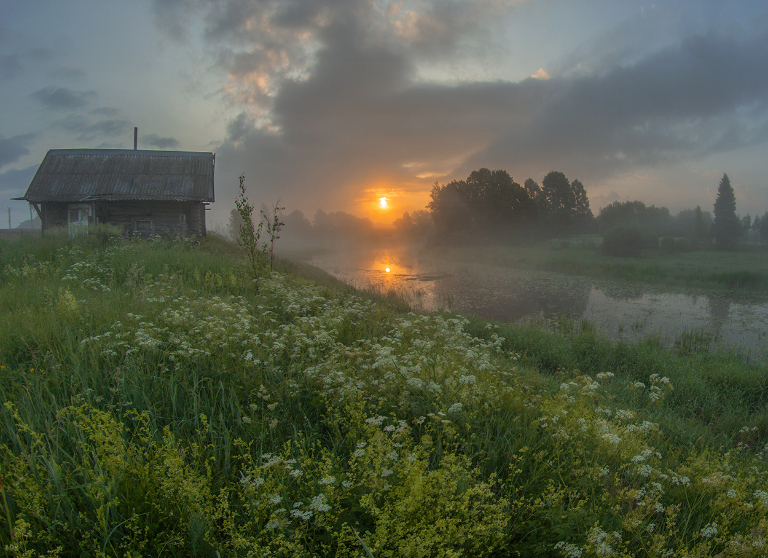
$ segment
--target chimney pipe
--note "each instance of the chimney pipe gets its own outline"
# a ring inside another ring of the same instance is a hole
[[[138,127],[134,127],[134,150],[137,150],[138,130]]]

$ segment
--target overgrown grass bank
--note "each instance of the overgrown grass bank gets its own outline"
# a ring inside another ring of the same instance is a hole
[[[393,303],[358,294],[319,274],[324,287],[295,274],[275,273],[262,280],[258,293],[240,261],[224,254],[229,245],[210,239],[201,245],[171,241],[31,239],[0,243],[0,478],[0,543],[10,556],[565,556],[764,556],[768,548],[766,369],[721,355],[676,356],[653,345],[610,345],[586,330],[567,336],[495,325],[450,314],[412,314]]]
[[[640,257],[619,258],[602,254],[598,248],[600,243],[599,237],[592,235],[563,241],[556,240],[528,246],[500,245],[433,249],[435,254],[440,253],[456,261],[477,262],[586,276],[598,279],[637,281],[656,285],[738,291],[768,291],[768,260],[766,248],[757,246],[741,246],[737,251],[700,250],[681,253],[667,253],[661,250],[645,250]]]

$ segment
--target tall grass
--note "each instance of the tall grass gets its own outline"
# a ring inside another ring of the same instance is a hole
[[[766,369],[724,355],[676,354],[651,343],[612,345],[588,329],[568,329],[565,335],[492,324],[447,313],[411,314],[399,301],[351,291],[318,272],[285,261],[257,287],[220,238],[196,245],[181,241],[73,240],[60,238],[0,244],[0,401],[0,542],[8,555],[113,556],[654,556],[762,556],[766,548]]]
[[[619,258],[602,254],[598,248],[600,239],[588,234],[586,237],[527,246],[509,246],[497,245],[456,248],[449,250],[451,259],[455,260],[491,262],[495,264],[584,276],[600,279],[646,282],[650,284],[694,288],[702,288],[735,291],[768,291],[768,261],[765,246],[742,246],[735,251],[701,250],[672,254],[659,250],[644,250],[640,257]]]

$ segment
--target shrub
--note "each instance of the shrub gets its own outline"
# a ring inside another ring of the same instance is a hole
[[[678,253],[689,252],[698,248],[698,243],[695,239],[683,238],[663,237],[660,241],[660,249],[667,253]]]
[[[660,241],[660,247],[662,251],[669,253],[675,252],[675,240],[671,237],[663,237]]]
[[[643,247],[643,237],[639,231],[633,228],[616,228],[606,233],[603,238],[601,249],[604,254],[617,257],[635,257],[639,255],[640,251]]]

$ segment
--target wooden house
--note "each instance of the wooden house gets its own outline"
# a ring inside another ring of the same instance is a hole
[[[48,151],[25,195],[18,199],[28,201],[36,210],[41,220],[43,231],[55,227],[67,227],[71,234],[77,234],[91,225],[104,224],[116,225],[128,233],[141,234],[200,236],[206,235],[205,214],[206,205],[214,201],[214,175],[215,157],[213,153],[195,152],[98,149],[66,149]]]

